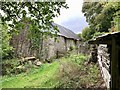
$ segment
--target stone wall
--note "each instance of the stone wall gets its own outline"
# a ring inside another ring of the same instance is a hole
[[[98,61],[100,68],[102,76],[105,82],[107,88],[110,88],[110,78],[111,78],[110,73],[109,70],[110,72],[109,66],[110,68],[110,55],[109,57],[110,53],[109,55],[107,45],[102,45],[101,43],[98,47]]]
[[[78,41],[74,40],[75,39],[70,39],[62,36],[58,36],[57,39],[57,41],[54,40],[54,38],[50,38],[47,40],[48,46],[47,45],[48,49],[48,53],[47,51],[48,55],[48,59],[56,57],[60,57],[65,55],[69,50],[70,52],[70,53],[75,54],[77,54],[78,50],[77,48],[78,46]],[[74,50],[70,51],[70,47],[73,47],[73,49]]]
[[[66,44],[64,40],[64,37],[60,36],[59,37],[58,35],[57,40],[56,42],[54,38],[50,38],[50,37],[43,41],[45,42],[43,43],[44,45],[43,46],[44,48],[43,48],[45,52],[45,47],[46,49],[47,47],[47,52],[45,53],[46,55],[46,59],[56,58],[56,57],[60,56],[65,55],[66,51]]]
[[[71,51],[71,54],[77,54],[78,48],[78,41],[72,39],[68,39],[67,41],[66,39],[66,45],[67,51]],[[73,50],[72,51],[72,49],[73,49]]]
[[[12,38],[10,42],[10,45],[13,46],[14,50],[15,57],[16,56],[21,57],[21,56],[25,57],[28,56],[32,56],[30,55],[34,53],[34,51],[30,52],[30,42],[27,37],[28,32],[28,28],[27,25],[28,25],[26,22],[26,27],[24,29],[20,30],[20,32],[17,36],[16,34],[12,36]]]
[[[65,37],[59,36],[58,36],[57,41],[55,43],[56,53],[58,53],[62,54],[66,53],[67,49],[66,51],[66,44]]]
[[[57,41],[55,41],[55,39],[50,37],[49,35],[47,38],[43,38],[42,42],[40,44],[40,48],[31,49],[32,44],[31,43],[31,42],[27,37],[28,32],[27,29],[26,30],[22,30],[19,35],[17,35],[13,36],[12,41],[11,39],[11,44],[14,48],[16,57],[27,57],[36,56],[34,57],[38,56],[42,59],[44,60],[47,59],[55,58],[60,56],[64,56],[67,51],[69,51],[71,45],[72,46],[75,48],[78,46],[76,42],[76,40],[67,38],[62,36],[58,36],[57,39]],[[76,50],[72,51],[75,53],[78,51]]]
[[[79,53],[87,55],[90,55],[90,45],[86,42],[81,42],[83,41],[80,42],[78,48],[79,46],[79,51],[78,49]]]

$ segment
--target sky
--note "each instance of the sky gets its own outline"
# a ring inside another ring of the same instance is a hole
[[[69,8],[68,9],[62,8],[61,8],[60,12],[60,16],[59,16],[55,18],[54,17],[54,22],[67,28],[71,30],[76,33],[76,34],[81,33],[82,30],[87,26],[88,26],[88,23],[86,21],[86,17],[85,19],[83,12],[82,14],[82,10],[83,0],[66,0],[66,4],[67,3]],[[1,13],[1,9],[0,11]]]
[[[55,18],[54,17],[54,22],[67,28],[71,30],[76,33],[76,34],[81,33],[82,29],[84,29],[87,25],[88,27],[88,23],[86,21],[86,17],[85,19],[83,12],[82,14],[82,10],[83,0],[66,0],[66,4],[67,3],[69,8],[67,9],[61,8],[60,12],[61,12],[60,16],[59,16]]]

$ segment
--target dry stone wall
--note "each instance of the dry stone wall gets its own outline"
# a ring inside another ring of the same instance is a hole
[[[109,69],[110,65],[110,55],[109,57],[110,53],[109,55],[107,45],[100,44],[98,47],[98,61],[100,68],[102,76],[105,82],[107,88],[110,88],[110,78],[111,78],[109,70],[110,71]]]
[[[81,42],[83,41],[80,42],[78,48],[79,46],[79,53],[82,54],[89,55],[90,53],[90,45],[86,42]]]

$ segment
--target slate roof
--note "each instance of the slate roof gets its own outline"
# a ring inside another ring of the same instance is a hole
[[[64,27],[55,23],[52,23],[53,26],[57,26],[59,28],[59,32],[58,35],[63,36],[67,38],[78,40],[80,40],[80,38],[76,35],[78,34],[76,34],[72,31],[71,30]]]

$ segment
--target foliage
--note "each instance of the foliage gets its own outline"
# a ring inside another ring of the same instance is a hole
[[[81,38],[82,38],[81,34],[82,35],[80,32],[78,35],[80,39]]]
[[[18,59],[8,59],[6,60],[2,60],[0,63],[2,66],[2,75],[8,75],[8,76],[13,74],[22,73],[20,72],[15,71],[15,69],[19,64]]]
[[[78,37],[82,40],[80,41],[84,41],[83,37],[82,36],[82,32],[78,34]]]
[[[81,35],[83,39],[84,40],[88,40],[92,38],[94,36],[92,36],[94,32],[91,28],[87,27],[82,30],[82,35]]]
[[[0,20],[0,28],[1,26],[0,31],[0,44],[1,42],[0,47],[0,51],[2,51],[1,54],[2,54],[1,57],[4,58],[8,58],[9,55],[10,57],[10,52],[11,52],[13,48],[9,45],[9,41],[11,38],[11,36],[9,32],[8,27],[6,24],[3,25]]]
[[[115,28],[116,31],[120,31],[120,11],[119,11],[114,14],[115,16],[113,19],[113,21]]]
[[[28,36],[31,42],[31,50],[35,50],[34,49],[38,51],[37,54],[38,54],[37,57],[41,59],[43,53],[41,52],[42,50],[42,44],[43,36],[46,36],[50,35],[51,37],[55,37],[57,35],[58,29],[57,27],[52,27],[53,19],[55,17],[59,15],[60,15],[60,8],[65,7],[63,8],[68,8],[67,4],[64,2],[39,2],[35,1],[37,2],[2,2],[0,3],[1,7],[1,13],[0,11],[2,23],[3,22],[7,24],[11,27],[10,30],[11,35],[15,34],[19,34],[20,31],[27,28],[28,30],[29,28],[29,36]],[[44,32],[44,35],[43,34]]]
[[[72,60],[74,62],[79,65],[80,65],[84,62],[85,62],[87,58],[88,57],[82,54],[79,55],[81,56],[73,55],[75,56],[70,56],[70,57]]]
[[[40,67],[38,68],[34,68],[30,71],[26,73],[22,73],[18,75],[8,76],[3,76],[2,81],[1,79],[0,84],[2,84],[2,88],[76,88],[97,88],[101,86],[102,80],[99,75],[100,72],[98,66],[93,64],[87,65],[83,64],[86,62],[87,56],[81,55],[82,54],[78,55],[72,55],[69,57],[64,57],[56,60],[50,64],[44,64]]]
[[[58,62],[55,62],[51,64],[46,63],[48,64],[45,64],[38,68],[32,68],[31,71],[24,73],[22,73],[18,75],[14,76],[15,75],[11,76],[5,76],[3,77],[1,82],[0,83],[2,83],[2,87],[11,88],[35,88],[35,87],[37,88],[42,87],[40,88],[45,87],[49,87],[53,88],[56,83],[57,85],[57,83],[54,78],[56,78],[56,75],[54,74],[58,73],[56,71],[58,70],[59,64]],[[51,81],[54,80],[53,82]]]
[[[104,32],[95,32],[93,36],[93,38],[95,38],[99,36],[104,34]]]
[[[51,25],[52,21],[53,23],[53,18],[59,15],[60,15],[60,9],[61,7],[68,8],[65,2],[2,2],[0,3],[1,5],[1,11],[2,9],[3,13],[0,12],[2,17],[0,18],[2,18],[2,22],[9,23],[9,26],[11,26],[11,28],[15,28],[16,24],[18,24],[20,20],[21,20],[27,17],[31,17],[30,20],[31,20],[33,25],[38,26],[36,27],[40,29],[37,30],[46,30],[50,29]]]
[[[111,2],[107,1],[109,2],[84,2],[82,9],[82,13],[83,11],[85,18],[86,16],[86,19],[89,24],[89,29],[90,27],[92,31],[93,29],[93,32],[95,32],[91,34],[93,34],[92,36],[95,36],[96,34],[94,35],[94,33],[98,33],[97,32],[99,33],[104,32],[109,32],[109,29],[115,28],[116,30],[114,31],[118,31],[119,24],[120,20],[119,22],[120,16],[119,18],[120,6],[120,2]],[[91,35],[90,33],[90,37]]]
[[[120,8],[118,6],[117,8],[118,2],[113,2],[115,3],[111,2],[84,2],[83,6],[82,11],[86,17],[87,20],[90,25],[91,26],[95,26],[91,28],[93,28],[98,31],[101,32],[107,32],[108,30],[111,26],[111,21],[113,21],[114,14],[118,11],[119,11]]]
[[[87,56],[85,56],[81,54],[79,55],[71,55],[71,56],[67,58],[63,58],[63,61],[61,61],[61,65],[62,69],[60,70],[61,76],[59,77],[60,81],[59,79],[59,83],[58,87],[61,88],[61,87],[64,88],[75,88],[73,89],[79,88],[83,88],[85,89],[88,88],[86,89],[91,88],[103,88],[105,87],[101,87],[101,83],[103,83],[103,80],[101,78],[99,73],[100,73],[99,69],[97,65],[85,65],[86,59],[87,61]]]
[[[71,45],[69,48],[71,52],[72,51],[75,49],[75,48],[76,47]]]

